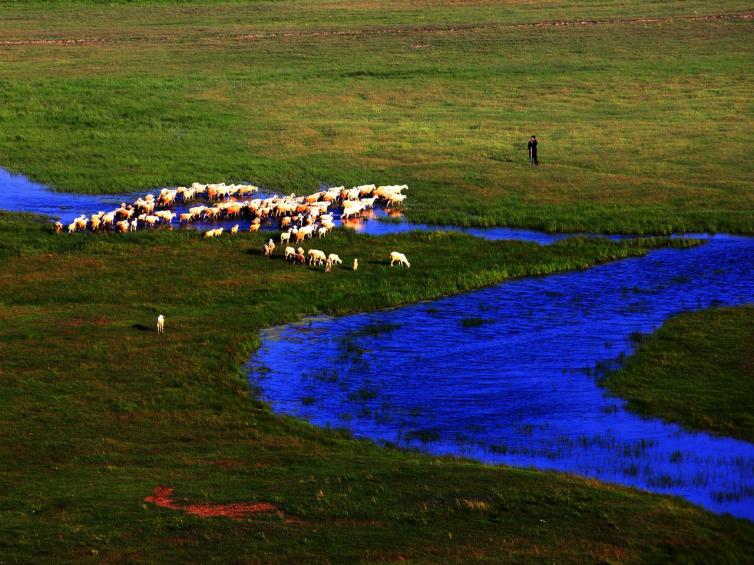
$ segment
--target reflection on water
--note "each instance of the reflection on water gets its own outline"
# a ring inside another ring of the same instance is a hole
[[[716,511],[754,519],[754,444],[692,432],[652,419],[643,419],[624,410],[622,401],[608,396],[596,383],[595,369],[630,353],[632,333],[654,331],[671,315],[684,310],[754,301],[754,238],[713,238],[704,246],[687,250],[668,249],[583,271],[507,282],[484,290],[388,311],[334,318],[316,318],[262,332],[262,346],[249,363],[250,378],[276,412],[300,416],[320,426],[345,427],[364,437],[436,453],[464,455],[488,462],[566,471],[663,493],[674,493]]]

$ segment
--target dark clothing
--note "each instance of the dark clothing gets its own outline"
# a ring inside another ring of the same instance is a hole
[[[528,147],[530,162],[530,164],[538,165],[537,150],[537,140],[530,140],[528,143]]]

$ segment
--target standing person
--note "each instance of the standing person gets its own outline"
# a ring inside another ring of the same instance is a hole
[[[537,143],[536,136],[532,135],[528,143],[529,159],[531,165],[538,165],[537,148]]]

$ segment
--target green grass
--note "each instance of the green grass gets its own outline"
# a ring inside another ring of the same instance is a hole
[[[573,230],[651,232],[682,230],[754,231],[754,174],[748,164],[752,124],[752,22],[734,17],[700,21],[697,16],[751,11],[748,2],[590,2],[416,2],[385,0],[358,2],[112,2],[0,2],[0,164],[64,191],[101,193],[207,181],[248,180],[285,191],[308,192],[320,183],[405,182],[411,186],[406,212],[415,221]],[[501,561],[530,562],[746,561],[753,524],[708,513],[686,502],[565,475],[507,468],[380,447],[272,413],[250,390],[241,367],[258,343],[258,330],[318,313],[343,314],[430,299],[520,277],[574,269],[692,242],[567,240],[547,247],[515,242],[488,242],[453,233],[415,233],[376,238],[339,232],[316,245],[360,261],[361,269],[312,270],[261,257],[262,234],[205,241],[192,231],[54,237],[44,221],[0,212],[0,562],[138,561],[437,562]],[[175,487],[176,498],[212,503],[262,501],[277,504],[285,514],[240,520],[202,519],[142,502],[157,484]],[[533,171],[526,164],[525,142],[532,132],[540,137],[542,166]],[[394,248],[408,254],[412,269],[389,269],[386,257]],[[531,25],[557,20],[604,20],[598,25]],[[151,329],[159,312],[167,316],[165,337]],[[419,430],[416,439],[433,442],[433,430]],[[606,21],[626,18],[665,18],[654,22]],[[337,381],[337,372],[323,372],[320,378]]]
[[[191,231],[140,232],[126,236],[80,234],[53,236],[48,223],[4,213],[0,217],[0,499],[0,550],[4,561],[193,561],[386,562],[405,558],[412,562],[467,562],[471,559],[557,562],[745,559],[754,524],[711,514],[682,501],[564,475],[484,465],[379,447],[336,430],[321,430],[291,418],[277,417],[251,394],[240,367],[257,344],[258,329],[320,312],[336,314],[431,298],[518,276],[570,269],[645,252],[654,247],[692,245],[686,241],[645,240],[621,242],[574,239],[546,247],[518,242],[489,242],[454,233],[417,233],[378,238],[338,232],[317,245],[362,260],[359,272],[338,268],[330,274],[261,256],[262,233],[208,241]],[[269,515],[238,521],[221,518],[202,519],[142,502],[160,484],[174,487],[176,498],[212,503],[266,501],[280,506],[288,520]],[[395,247],[410,257],[412,269],[390,269],[386,256]],[[166,315],[166,334],[160,338],[152,328],[158,312]],[[432,441],[431,429],[420,437]]]
[[[428,4],[383,0],[359,3],[283,2],[94,4],[74,2],[5,4],[0,25],[0,41],[22,41],[0,49],[0,164],[60,189],[91,193],[116,192],[201,181],[245,179],[283,190],[308,191],[322,182],[350,185],[363,182],[408,183],[411,188],[407,208],[411,220],[469,225],[507,225],[545,229],[644,233],[701,230],[754,232],[754,172],[749,165],[750,133],[754,126],[753,77],[749,70],[754,50],[754,23],[733,17],[716,20],[688,19],[710,14],[735,14],[752,9],[749,2],[705,2],[444,2]],[[531,132],[539,135],[542,165],[533,171],[527,164],[525,144]],[[599,25],[523,26],[556,20],[603,19]],[[45,40],[96,40],[79,45],[38,43]],[[623,18],[667,18],[652,22],[603,21]]]
[[[734,308],[722,308],[684,314],[671,318],[657,333],[639,338],[636,353],[628,359],[624,367],[608,374],[602,382],[609,390],[629,401],[629,408],[649,416],[658,416],[691,428],[754,442],[754,306],[743,306]]]

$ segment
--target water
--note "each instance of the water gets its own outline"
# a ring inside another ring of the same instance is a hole
[[[621,400],[607,395],[593,376],[595,367],[630,353],[632,332],[654,332],[669,316],[685,310],[754,302],[754,238],[719,236],[698,248],[657,250],[642,258],[628,259],[583,271],[507,282],[491,288],[398,309],[336,318],[320,317],[262,331],[262,346],[250,361],[249,376],[275,412],[295,415],[320,426],[348,428],[357,436],[440,454],[463,455],[487,462],[565,471],[662,493],[677,494],[714,511],[754,519],[754,444],[692,432],[654,419],[644,419],[626,411]]]
[[[710,240],[705,246],[686,250],[668,249],[583,271],[515,281],[471,293],[387,311],[336,318],[320,317],[262,331],[262,346],[250,362],[250,378],[276,412],[295,415],[321,426],[346,427],[359,436],[436,453],[462,455],[488,462],[566,471],[658,492],[679,495],[715,511],[754,519],[754,444],[692,432],[652,419],[643,419],[625,411],[621,400],[607,396],[592,376],[595,367],[631,353],[631,333],[655,331],[669,316],[684,310],[754,302],[754,238],[702,235]],[[92,196],[50,192],[44,186],[0,169],[0,191],[4,208],[60,217],[63,222],[135,200],[138,195]],[[455,230],[490,239],[520,239],[548,245],[569,235],[504,228],[475,229],[368,220],[344,223],[349,227],[375,236],[412,230]],[[377,209],[375,218],[389,214]],[[210,225],[232,225],[234,221]]]
[[[90,214],[102,210],[109,211],[119,206],[121,202],[129,202],[136,199],[137,195],[82,195],[50,191],[46,186],[32,181],[22,175],[16,175],[0,167],[0,209],[27,212],[54,217],[59,217],[63,223],[69,223],[73,218],[85,213]]]

